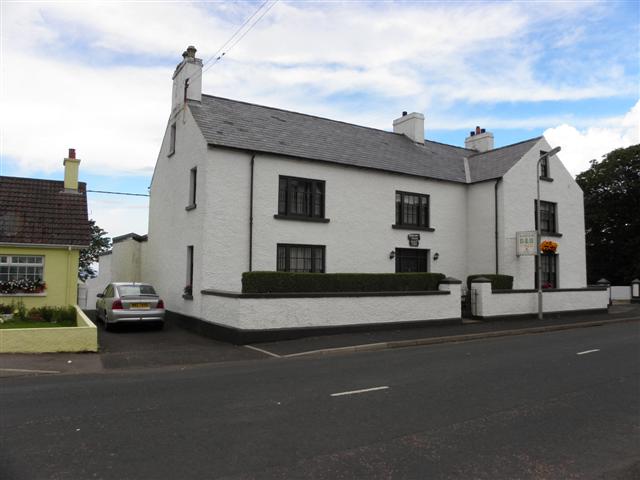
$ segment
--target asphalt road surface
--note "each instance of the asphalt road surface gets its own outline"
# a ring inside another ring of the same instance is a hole
[[[117,370],[107,373],[4,378],[0,380],[0,479],[249,479],[257,478],[366,479],[510,479],[637,478],[640,474],[640,324],[632,323],[491,340],[314,358],[278,359],[131,371]]]

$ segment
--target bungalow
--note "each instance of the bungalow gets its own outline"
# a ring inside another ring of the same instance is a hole
[[[556,155],[543,159],[539,178],[536,170],[540,156],[552,149],[543,136],[494,149],[494,134],[476,127],[465,140],[465,148],[425,140],[423,114],[405,112],[393,122],[393,131],[386,131],[300,113],[203,94],[201,90],[202,61],[195,57],[196,49],[189,46],[173,75],[172,107],[151,183],[148,239],[142,278],[153,282],[173,312],[179,315],[237,328],[220,305],[211,307],[207,294],[220,291],[240,293],[243,271],[339,272],[396,272],[435,271],[463,280],[470,274],[500,273],[514,276],[515,289],[533,289],[537,273],[535,257],[517,255],[516,232],[535,230],[536,182],[540,179],[542,240],[554,240],[560,245],[555,255],[544,255],[541,274],[545,285],[556,288],[580,288],[586,285],[584,216],[582,191]],[[284,318],[282,324],[268,324],[269,328],[292,326]]]
[[[0,176],[0,303],[10,303],[21,300],[28,308],[46,305],[53,306],[73,305],[77,303],[77,278],[80,249],[88,247],[90,242],[90,232],[87,213],[86,184],[78,181],[78,169],[80,160],[75,158],[75,151],[70,148],[68,158],[64,159],[64,181]]]

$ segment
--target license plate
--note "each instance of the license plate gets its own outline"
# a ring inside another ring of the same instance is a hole
[[[149,309],[149,304],[141,303],[132,303],[130,306],[130,308],[139,309]]]

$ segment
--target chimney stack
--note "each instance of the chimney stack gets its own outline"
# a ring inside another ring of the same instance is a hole
[[[487,131],[483,128],[476,126],[475,130],[470,132],[470,136],[465,139],[465,148],[478,151],[479,152],[485,152],[494,149],[494,138],[492,133]]]
[[[414,112],[409,114],[404,110],[401,117],[393,121],[393,129],[394,133],[404,134],[416,143],[424,144],[424,115],[418,112]]]
[[[75,149],[70,148],[68,152],[68,157],[64,159],[63,163],[64,167],[64,186],[65,190],[70,191],[78,191],[78,185],[79,167],[80,159],[76,159],[76,154]]]
[[[187,100],[201,101],[202,89],[202,70],[203,64],[202,60],[195,57],[197,50],[194,46],[188,46],[182,55],[182,60],[177,66],[173,75],[172,112],[182,107]]]

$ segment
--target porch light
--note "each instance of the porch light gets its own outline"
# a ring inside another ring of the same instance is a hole
[[[439,259],[439,254],[437,251],[433,256],[433,260],[436,261]]]

